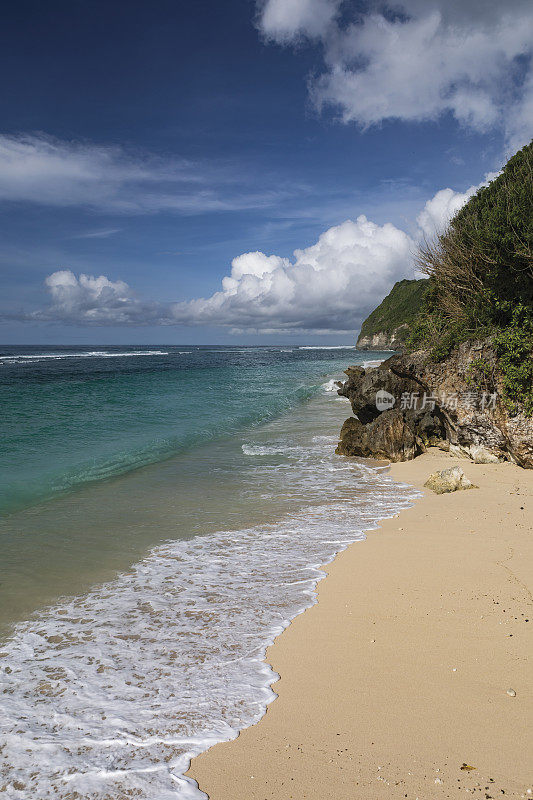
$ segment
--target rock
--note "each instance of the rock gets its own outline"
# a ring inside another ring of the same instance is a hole
[[[509,689],[508,688],[507,693],[510,697],[515,697],[516,695],[516,691],[513,689]]]
[[[357,342],[357,349],[366,351],[371,350],[379,351],[396,350],[402,350],[405,345],[405,340],[409,332],[409,327],[406,323],[398,326],[393,330],[389,332],[383,331],[367,336],[360,336]]]
[[[424,452],[427,446],[443,439],[445,435],[444,421],[439,413],[432,413],[429,409],[401,408],[401,397],[404,392],[415,393],[420,389],[415,381],[407,381],[381,365],[367,370],[360,367],[350,367],[346,372],[348,379],[339,390],[339,395],[349,397],[355,417],[348,418],[342,427],[339,445],[336,452],[343,455],[382,458],[396,462],[409,460]]]
[[[501,460],[496,454],[491,452],[482,446],[471,446],[470,451],[470,455],[474,462],[474,463],[481,464],[497,463],[501,461]]]
[[[468,458],[476,463],[481,464],[497,463],[501,461],[500,457],[483,446],[481,445],[457,445],[449,444],[449,452],[456,457]]]
[[[360,420],[354,417],[348,418],[343,425],[341,432],[341,439],[335,452],[340,455],[356,456],[388,459],[395,462],[408,460],[424,451],[423,442],[415,435],[413,423],[404,417],[398,409],[391,409],[380,414],[372,421],[364,425]]]
[[[504,401],[503,382],[496,353],[491,340],[464,342],[444,361],[435,364],[424,351],[393,356],[375,368],[352,367],[346,370],[347,378],[338,393],[350,400],[353,412],[363,426],[372,428],[358,433],[359,443],[351,453],[351,441],[344,442],[342,434],[338,452],[348,455],[362,455],[359,451],[364,443],[365,455],[398,460],[415,457],[429,446],[447,447],[452,455],[485,464],[507,459],[525,468],[533,468],[533,417],[526,417],[524,412],[511,414]],[[399,412],[410,439],[403,450],[394,437],[390,449],[381,424],[375,424],[382,414],[390,414],[395,411],[395,426],[399,429]],[[392,408],[376,401],[378,393],[391,395],[395,399]],[[353,433],[347,427],[344,434]]]
[[[424,486],[439,494],[452,492],[465,489],[477,488],[465,475],[462,469],[458,466],[447,469],[438,471],[430,475]]]
[[[344,372],[349,378],[338,391],[339,395],[346,397],[350,400],[353,412],[364,425],[370,423],[380,415],[381,411],[378,407],[379,399],[383,394],[390,395],[395,399],[400,397],[402,390],[402,380],[387,369],[383,370],[381,366],[365,370],[361,367],[350,367]],[[413,392],[416,386],[413,382],[412,388]],[[394,405],[398,408],[399,404],[397,401]]]

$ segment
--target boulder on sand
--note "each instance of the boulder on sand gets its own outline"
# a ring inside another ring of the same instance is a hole
[[[426,487],[438,494],[453,492],[459,490],[477,488],[465,475],[463,471],[459,466],[442,470],[431,474],[424,485]]]

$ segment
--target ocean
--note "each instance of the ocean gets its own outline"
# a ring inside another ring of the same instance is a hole
[[[258,720],[275,696],[270,686],[277,677],[264,661],[265,649],[296,615],[315,602],[315,586],[335,554],[414,501],[414,489],[392,481],[381,467],[333,454],[340,428],[351,408],[334,390],[346,367],[369,358],[351,348],[287,347],[16,347],[0,349],[1,442],[0,463],[0,670],[2,689],[0,728],[0,796],[12,799],[163,800],[206,797],[184,774],[192,756]]]

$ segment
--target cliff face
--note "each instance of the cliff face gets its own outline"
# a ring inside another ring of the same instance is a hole
[[[382,331],[371,335],[360,335],[357,341],[357,349],[365,351],[370,350],[378,351],[391,350],[402,350],[404,346],[405,337],[409,330],[407,325],[402,325],[389,332]]]
[[[403,280],[396,283],[390,293],[363,323],[356,347],[361,350],[402,350],[410,331],[410,326],[419,311],[421,301],[427,289],[427,280]]]
[[[346,372],[348,379],[338,392],[349,399],[355,415],[344,422],[337,452],[341,454],[385,458],[395,461],[408,460],[423,452],[431,444],[480,462],[507,459],[527,468],[533,468],[533,419],[521,414],[511,415],[503,402],[502,381],[495,352],[490,340],[475,342],[466,342],[448,359],[441,363],[430,363],[425,352],[416,352],[409,355],[395,355],[376,368],[365,370],[360,367],[351,367]]]

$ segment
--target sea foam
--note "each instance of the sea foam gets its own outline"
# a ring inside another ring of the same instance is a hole
[[[315,436],[306,447],[293,447],[290,441],[273,441],[269,447],[247,442],[242,450],[259,455],[261,446],[272,455],[281,451],[288,456],[287,477],[291,490],[310,501],[273,523],[168,542],[155,548],[131,570],[77,598],[62,601],[17,626],[12,637],[2,647],[3,716],[0,725],[0,782],[10,800],[66,800],[71,797],[105,800],[134,796],[140,800],[171,800],[206,797],[185,774],[191,757],[219,741],[232,739],[243,728],[257,722],[275,696],[271,685],[278,677],[264,661],[265,649],[296,615],[315,602],[315,585],[324,574],[320,567],[384,517],[391,516],[411,503],[417,493],[372,469],[332,455],[334,437]],[[254,461],[257,479],[265,486],[280,465]]]
[[[60,353],[47,353],[21,354],[0,356],[0,364],[34,363],[39,361],[96,358],[119,358],[160,355],[169,355],[168,351],[153,350],[149,351],[145,350],[141,351],[116,352],[102,351],[91,351]]]
[[[337,392],[339,387],[339,380],[337,379],[330,379],[330,380],[325,383],[324,383],[322,387],[324,391],[330,393]]]

